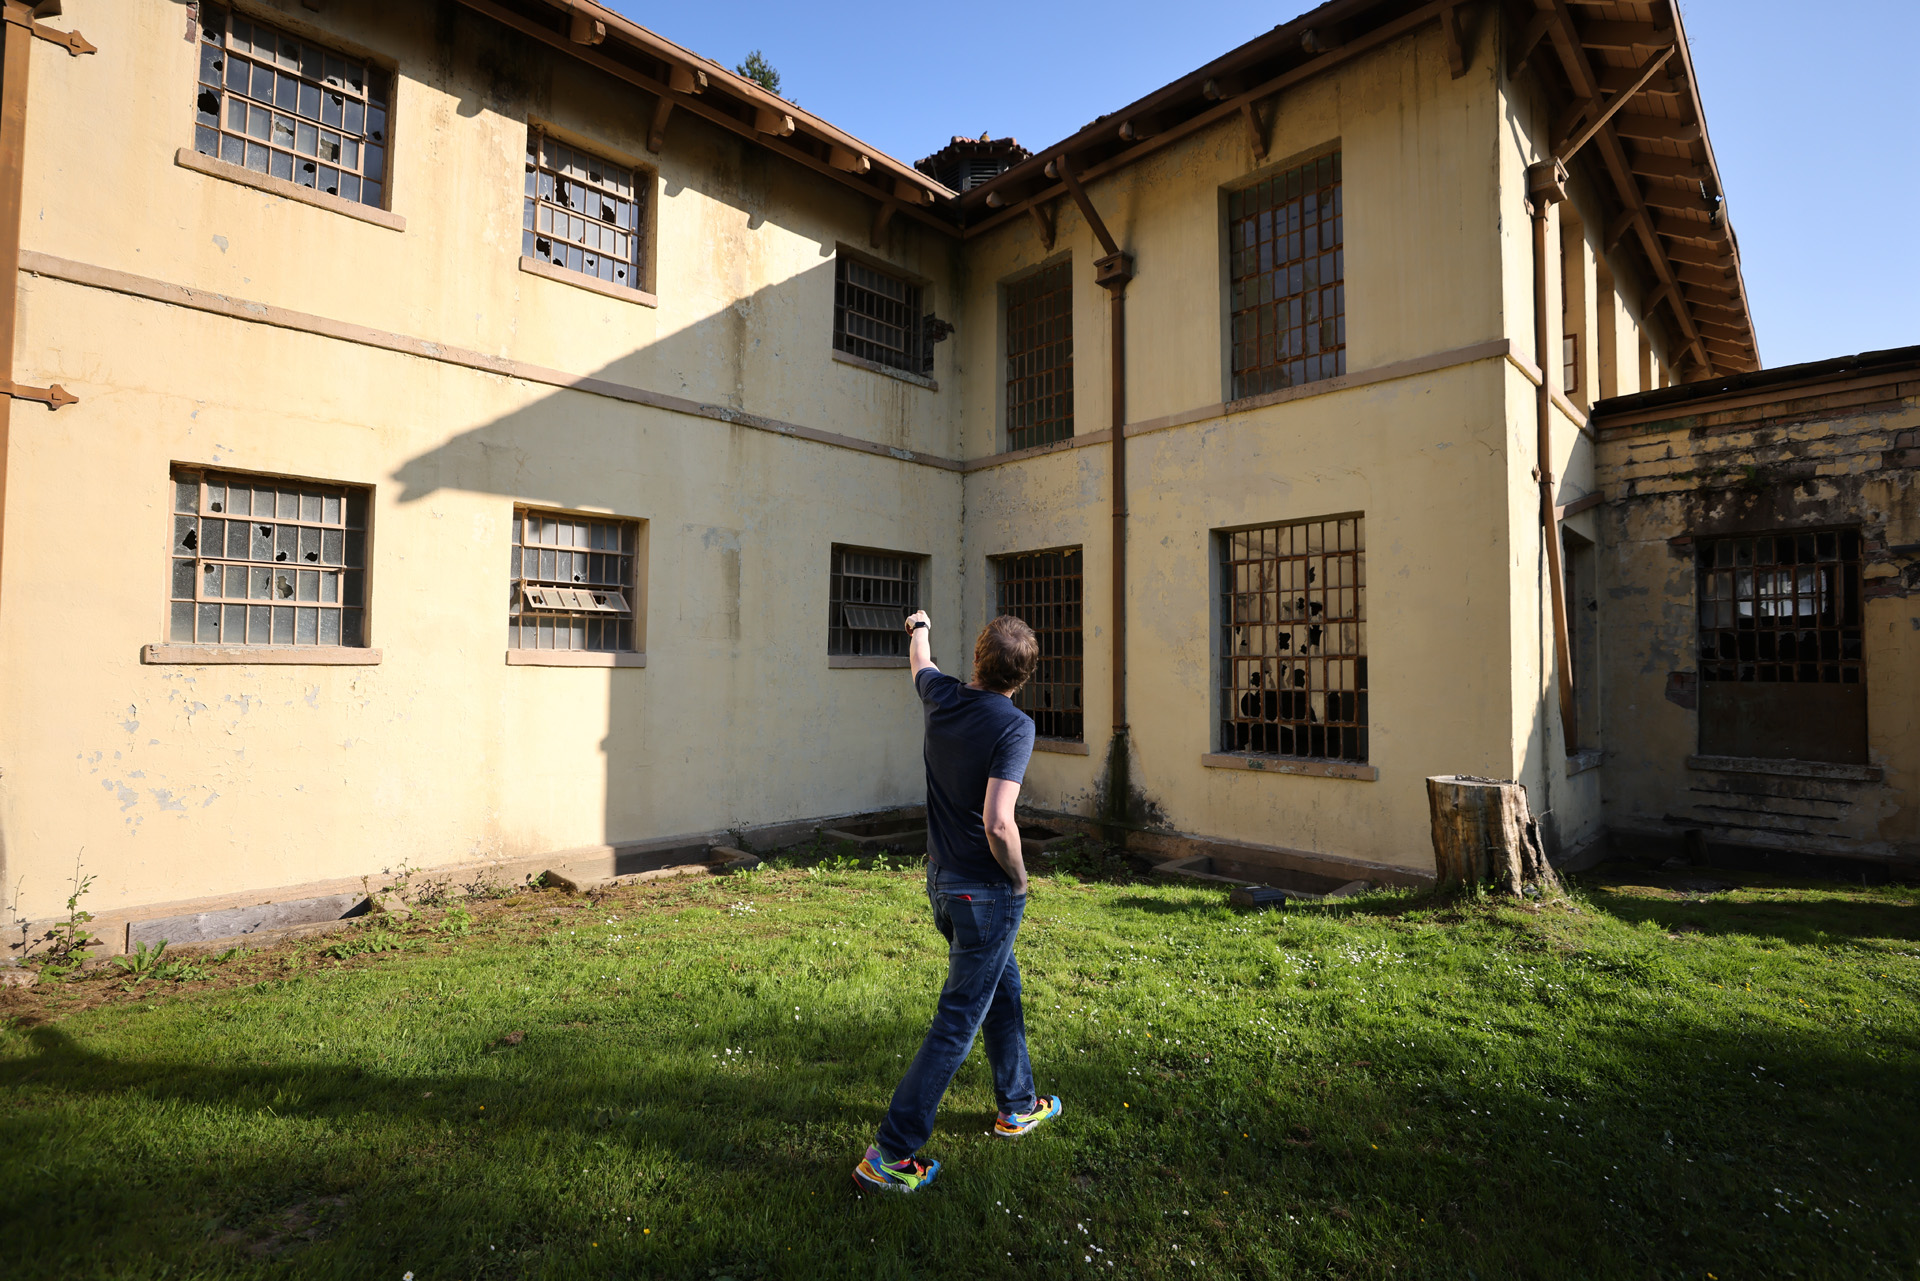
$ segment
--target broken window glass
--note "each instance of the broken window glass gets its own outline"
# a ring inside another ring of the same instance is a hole
[[[1021,618],[1033,629],[1039,646],[1039,659],[1030,682],[1014,695],[1014,702],[1034,720],[1036,733],[1043,737],[1081,741],[1084,732],[1082,701],[1083,655],[1082,606],[1082,549],[1074,548],[1018,554],[994,558],[997,613]]]
[[[195,94],[195,150],[230,163],[377,208],[383,198],[384,148],[384,138],[388,73],[356,62],[262,23],[234,22],[217,6],[203,6],[201,24],[201,71]],[[300,157],[324,158],[332,168],[324,170]],[[315,122],[328,126],[323,136]]]
[[[208,645],[359,644],[360,623],[348,624],[349,608],[364,606],[365,532],[346,528],[349,518],[365,522],[365,491],[345,488],[282,487],[248,478],[186,470],[178,472],[173,481],[175,524],[170,572],[169,640]],[[302,608],[313,616],[304,624],[293,610]],[[288,602],[277,608],[264,602]]]
[[[1235,399],[1257,395],[1345,374],[1344,241],[1341,154],[1335,152],[1228,195],[1228,240],[1232,367]]]
[[[1005,296],[1007,439],[1007,448],[1013,450],[1046,444],[1073,436],[1073,396],[1072,274],[1070,261],[1044,268],[1008,285]]]
[[[1270,525],[1216,535],[1220,552],[1219,751],[1362,762],[1368,760],[1367,663],[1365,652],[1363,517],[1347,516]]]
[[[584,155],[530,128],[526,165],[527,182],[523,217],[523,255],[637,290],[644,287],[640,256],[641,237],[615,233],[636,228],[635,184],[645,174]]]
[[[508,647],[616,652],[632,648],[638,523],[523,509],[515,510],[512,529],[508,631]],[[586,548],[625,549],[593,555]]]

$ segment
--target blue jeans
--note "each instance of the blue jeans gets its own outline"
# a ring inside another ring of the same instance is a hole
[[[886,1160],[898,1160],[913,1154],[930,1138],[937,1107],[979,1033],[983,1031],[1000,1111],[1030,1110],[1036,1099],[1026,1044],[1020,973],[1012,950],[1027,900],[1006,881],[992,884],[963,879],[929,862],[927,887],[936,926],[949,943],[949,970],[931,1026],[908,1071],[896,1089],[876,1143]]]

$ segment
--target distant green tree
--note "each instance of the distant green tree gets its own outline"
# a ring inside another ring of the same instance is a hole
[[[760,50],[756,49],[749,53],[744,61],[735,68],[736,73],[759,84],[770,93],[780,95],[781,76],[775,67],[767,61]]]

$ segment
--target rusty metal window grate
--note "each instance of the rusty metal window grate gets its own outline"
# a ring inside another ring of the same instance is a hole
[[[1344,295],[1343,209],[1340,154],[1336,152],[1229,195],[1229,225],[1233,394],[1236,399],[1293,387],[1346,373]]]
[[[386,162],[390,76],[384,70],[258,21],[208,5],[201,15],[200,72],[196,92],[195,151],[248,169],[369,206],[382,207]]]
[[[1859,684],[1863,678],[1860,536],[1857,530],[1829,530],[1711,539],[1698,544],[1699,669],[1702,680],[1731,682]]]
[[[1364,519],[1357,515],[1270,525],[1219,534],[1221,647],[1219,744],[1220,751],[1365,762],[1368,750],[1364,599]]]
[[[932,345],[925,332],[922,287],[843,254],[836,258],[833,349],[889,367],[929,377],[933,370]]]
[[[1046,444],[1073,436],[1072,264],[1064,262],[1034,273],[1006,287],[1008,449],[1019,449]]]
[[[635,171],[557,141],[537,129],[530,129],[527,143],[522,254],[614,284],[642,290],[641,255],[645,198]]]
[[[225,646],[365,646],[368,493],[362,488],[179,468],[173,472],[173,540],[170,561],[170,642]]]
[[[994,558],[997,613],[1019,617],[1033,629],[1039,644],[1039,661],[1031,681],[1014,695],[1014,702],[1034,720],[1036,734],[1044,737],[1080,741],[1084,735],[1083,694],[1082,550],[1075,547],[1058,550],[1014,554]]]
[[[515,508],[510,561],[509,648],[610,652],[635,651],[635,596],[639,522]]]
[[[920,557],[836,546],[832,547],[829,608],[829,655],[841,656],[905,657],[908,651],[904,625],[907,616],[919,608]]]

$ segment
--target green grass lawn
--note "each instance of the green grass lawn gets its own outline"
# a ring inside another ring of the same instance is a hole
[[[1020,948],[1036,1077],[1065,1100],[1065,1117],[1014,1143],[990,1137],[992,1091],[982,1052],[964,1066],[927,1151],[946,1167],[924,1195],[857,1198],[848,1178],[924,1028],[945,964],[918,872],[813,866],[620,890],[593,901],[540,891],[231,958],[182,981],[93,974],[0,999],[0,1254],[8,1277],[687,1277],[1266,1276],[1361,1277],[1914,1277],[1920,1270],[1919,892],[1737,878],[1742,888],[1713,896],[1596,880],[1567,899],[1514,906],[1393,893],[1259,914],[1230,911],[1218,893],[1131,880],[1037,879]]]

